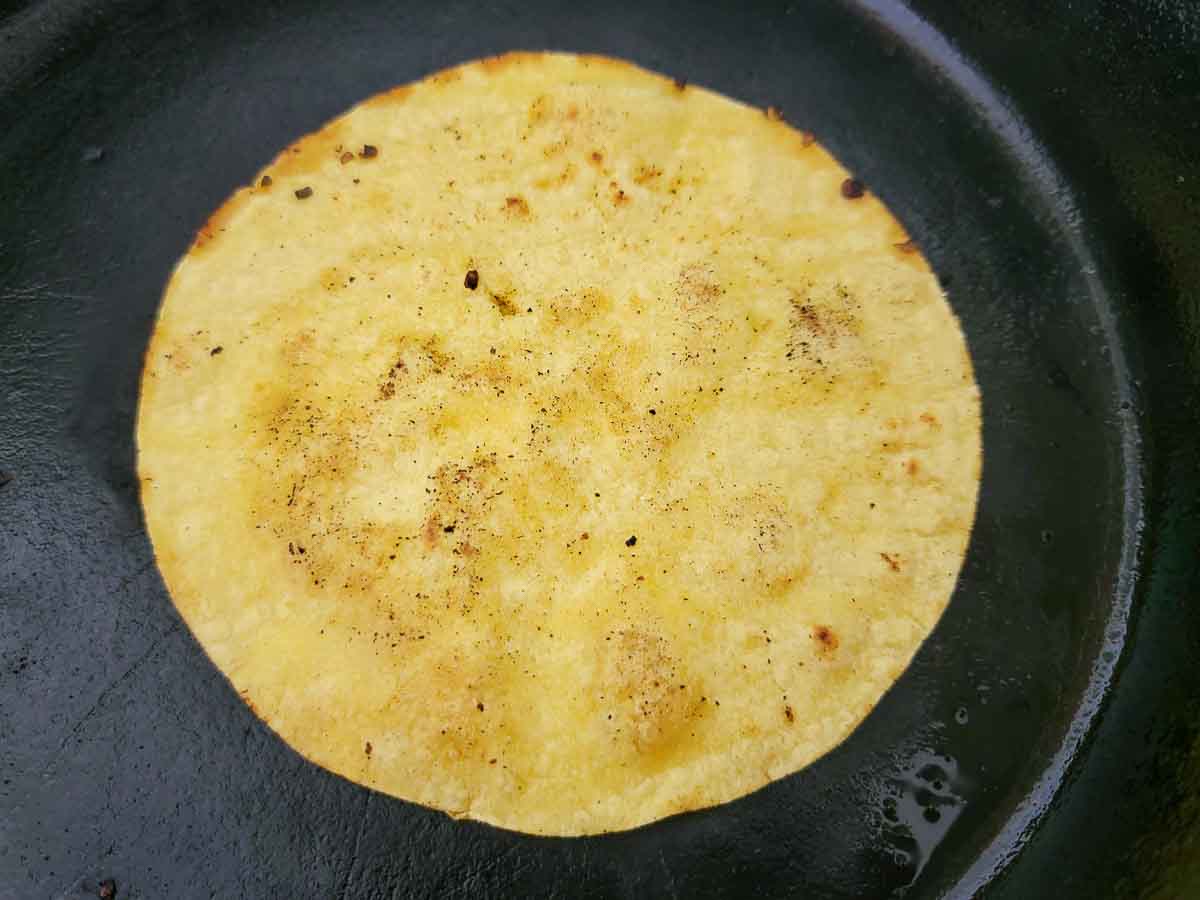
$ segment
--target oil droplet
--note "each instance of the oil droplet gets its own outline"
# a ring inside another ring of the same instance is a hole
[[[966,806],[965,794],[969,787],[969,780],[960,773],[956,759],[928,751],[918,751],[903,764],[896,776],[889,780],[881,795],[881,835],[885,849],[899,865],[900,858],[904,860],[903,868],[911,870],[911,884],[918,876],[939,844]]]

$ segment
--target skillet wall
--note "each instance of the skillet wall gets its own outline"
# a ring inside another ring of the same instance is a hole
[[[1075,192],[1082,222],[1117,285],[1116,304],[1136,339],[1130,346],[1141,373],[1138,409],[1146,433],[1147,512],[1131,643],[1122,659],[1117,682],[1082,758],[1042,825],[996,885],[998,896],[1039,897],[1049,886],[1067,897],[1200,897],[1200,540],[1200,182],[1200,8],[1187,0],[1134,3],[1089,1],[1049,5],[1028,0],[982,3],[922,0],[913,6],[931,25],[949,35],[1019,110]]]
[[[950,891],[963,870],[983,880],[1005,860],[955,837],[1026,786],[1020,757],[1009,762],[993,797],[982,787],[931,858],[893,864],[849,835],[876,790],[860,772],[889,765],[860,748],[913,724],[896,716],[873,716],[858,747],[716,819],[699,816],[570,851],[402,810],[304,764],[236,703],[167,604],[137,514],[131,439],[138,361],[165,273],[207,211],[280,146],[366,94],[457,60],[517,45],[607,50],[671,71],[680,62],[755,103],[782,102],[806,92],[766,64],[796,54],[795,72],[822,73],[859,54],[866,84],[913,51],[879,35],[893,26],[833,5],[762,5],[753,15],[662,4],[585,8],[563,15],[528,4],[405,8],[365,3],[331,11],[307,4],[205,7],[178,3],[47,3],[11,10],[0,22],[0,389],[0,468],[15,476],[0,492],[0,766],[0,896],[75,896],[82,881],[112,873],[132,896],[390,895],[399,892],[526,890],[626,893],[707,887],[714,894],[811,884],[822,897]],[[1136,409],[1149,434],[1144,475],[1151,492],[1132,648],[1122,657],[1120,685],[1047,819],[992,889],[996,896],[1117,895],[1181,871],[1196,785],[1176,776],[1195,762],[1197,677],[1188,662],[1200,632],[1190,600],[1196,581],[1195,379],[1194,295],[1200,175],[1186,148],[1195,146],[1195,88],[1178,79],[1199,38],[1183,7],[1157,6],[1133,24],[1117,5],[1088,4],[1049,23],[1017,3],[972,13],[932,2],[918,9],[954,37],[1031,124],[1062,170],[1120,316],[1126,347],[1145,347],[1134,368],[1145,373]],[[1015,205],[1020,199],[981,135],[909,132],[895,110],[877,110],[906,154],[937,160],[933,147],[961,149],[986,192]],[[1108,384],[1075,368],[1097,348],[1066,339],[1069,376],[1029,378],[1022,396],[1082,425],[1062,381],[1102,404]],[[978,631],[965,611],[945,627],[904,689],[931,721],[953,714],[935,680],[954,641]],[[996,693],[1015,723],[1033,709],[1048,723],[1071,690],[1079,660],[1063,659],[1060,682],[1012,683]],[[856,110],[811,104],[839,155],[883,179],[888,165],[854,143]],[[1053,638],[1085,656],[1098,642],[1087,606],[1065,602]],[[1068,524],[1097,514],[1068,504],[1089,486],[1036,484],[1039,495]],[[1103,494],[1112,472],[1104,447],[1079,448],[1076,478]],[[932,61],[921,81],[952,126],[963,118]],[[779,861],[781,832],[825,863],[812,870]],[[970,267],[946,245],[930,247],[941,272],[969,280]],[[1039,432],[1027,418],[1006,435],[992,415],[989,451]],[[1104,557],[1083,535],[1055,549],[1076,564]],[[1002,737],[1036,760],[1050,751],[1012,726]],[[911,205],[909,225],[926,241],[946,231]],[[1033,232],[1027,234],[1030,271],[1055,271]],[[965,195],[950,172],[928,171],[951,204]],[[827,44],[788,45],[804,26],[826,36]],[[988,557],[974,553],[975,588],[989,583]],[[1093,534],[1112,535],[1114,506],[1106,504]],[[1009,477],[990,492],[1016,510]],[[1006,399],[985,385],[985,410],[997,413]],[[1019,651],[1049,656],[1051,642],[1029,641]],[[848,786],[846,795],[820,798],[821,783]],[[1150,847],[1161,864],[1140,867]]]

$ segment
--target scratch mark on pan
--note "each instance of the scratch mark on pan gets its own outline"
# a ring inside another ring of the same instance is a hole
[[[358,855],[374,793],[368,792],[360,814],[358,826],[352,852],[346,866],[344,876],[340,879],[341,885],[337,891],[336,896],[343,899],[347,897],[347,889],[349,888],[358,859]]]
[[[43,776],[53,769],[71,741],[82,729],[115,690],[135,675],[138,670],[145,664],[163,642],[167,638],[179,629],[178,621],[156,638],[138,659],[130,667],[107,686],[83,715],[70,730],[53,756],[41,772]]]
[[[489,876],[498,871],[503,873],[501,878],[512,881],[530,867],[529,858],[520,845],[512,845],[500,854],[489,858],[483,865],[477,866],[467,859],[447,874],[439,883],[436,895],[441,896],[447,893],[445,886],[453,884],[464,896],[490,896],[489,891],[492,887]],[[509,860],[516,858],[516,866],[509,865]]]
[[[667,876],[668,882],[668,896],[674,900],[678,900],[679,896],[677,884],[672,870],[662,850],[659,848],[658,856],[663,869]]]
[[[118,590],[123,590],[149,570],[155,566],[155,560],[151,558],[132,573],[121,578],[118,584]],[[172,626],[173,629],[178,626]]]

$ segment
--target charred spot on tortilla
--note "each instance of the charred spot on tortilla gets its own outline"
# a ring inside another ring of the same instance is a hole
[[[560,54],[513,54],[462,66],[368,100],[287,149],[216,212],[169,280],[146,359],[136,428],[144,515],[164,582],[187,625],[253,711],[308,760],[388,795],[520,831],[568,836],[613,831],[734,799],[808,765],[847,737],[900,675],[949,602],[973,521],[981,459],[979,398],[961,329],[920,250],[886,208],[819,145],[780,116],[615,60]]]

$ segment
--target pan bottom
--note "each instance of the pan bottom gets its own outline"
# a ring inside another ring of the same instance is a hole
[[[891,4],[764,6],[751,17],[734,4],[681,9],[661,0],[566,8],[541,0],[519,5],[344,3],[176,5],[48,3],[11,14],[3,23],[22,53],[0,64],[4,109],[23,109],[19,125],[0,136],[0,183],[14,185],[15,202],[0,205],[0,245],[20,249],[5,260],[0,352],[10,398],[0,440],[11,481],[0,490],[4,516],[0,652],[13,662],[3,690],[7,743],[0,865],[19,896],[73,896],[85,879],[115,878],[123,897],[801,895],[823,897],[969,896],[993,880],[1035,827],[1087,737],[1123,652],[1143,507],[1132,378],[1103,249],[1082,223],[1068,187],[1003,97],[931,27]],[[738,801],[620,834],[580,839],[541,839],[460,821],[361,789],[302,760],[251,715],[183,627],[157,574],[140,517],[132,435],[142,354],[169,270],[212,209],[282,146],[370,94],[455,63],[516,48],[548,48],[614,55],[784,114],[819,139],[884,200],[926,252],[964,326],[984,401],[984,473],[971,547],[949,610],[906,674],[849,740],[811,767]]]

